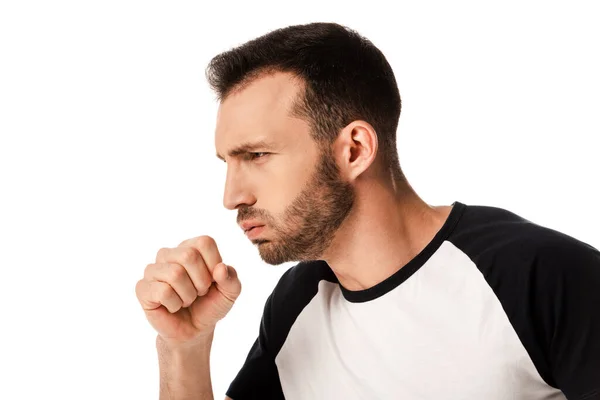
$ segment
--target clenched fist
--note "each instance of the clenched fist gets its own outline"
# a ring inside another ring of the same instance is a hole
[[[241,284],[234,268],[223,263],[215,241],[210,236],[200,236],[182,242],[177,248],[163,248],[158,251],[155,263],[147,266],[144,273],[144,278],[136,283],[136,294],[149,322],[164,340],[176,344],[187,344],[214,331],[216,323],[228,313],[241,291]]]

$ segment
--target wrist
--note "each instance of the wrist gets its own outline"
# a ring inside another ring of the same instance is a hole
[[[209,351],[212,345],[214,330],[200,334],[193,339],[182,341],[165,338],[160,335],[157,335],[156,342],[157,349],[172,352],[178,352],[182,351],[187,352],[196,350],[203,351]]]

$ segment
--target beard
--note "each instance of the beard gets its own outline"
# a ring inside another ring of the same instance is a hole
[[[327,148],[321,151],[320,159],[315,172],[300,193],[285,210],[282,217],[277,220],[264,211],[255,209],[245,208],[239,210],[238,221],[254,217],[260,217],[274,231],[274,239],[270,240],[260,239],[252,240],[258,247],[260,256],[265,263],[276,265],[291,261],[304,261],[320,259],[325,251],[330,245],[336,232],[347,217],[354,205],[355,195],[352,185],[341,180],[339,170],[334,160],[331,150]]]

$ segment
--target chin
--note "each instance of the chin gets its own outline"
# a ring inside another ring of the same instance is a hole
[[[292,254],[283,250],[274,247],[272,243],[263,240],[257,243],[260,257],[266,263],[272,265],[279,265],[288,262],[296,262],[311,261],[319,258],[311,257],[307,254]]]
[[[288,262],[293,262],[298,261],[284,250],[283,251],[279,248],[275,247],[274,244],[267,240],[257,240],[255,243],[258,247],[260,258],[266,263],[272,265],[279,265]]]

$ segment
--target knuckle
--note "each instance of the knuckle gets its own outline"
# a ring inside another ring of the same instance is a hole
[[[158,295],[161,300],[167,300],[172,298],[176,294],[175,293],[171,286],[167,284],[163,285],[161,285]]]
[[[145,284],[144,280],[142,279],[138,281],[137,282],[135,286],[135,292],[137,297],[140,298],[142,297],[143,293],[143,287]]]
[[[144,270],[144,278],[149,278],[156,264],[150,263],[152,264],[147,264],[147,265]]]
[[[189,263],[195,261],[196,257],[196,250],[190,247],[182,247],[180,251],[179,260],[183,263]]]
[[[196,244],[200,249],[205,250],[213,247],[217,245],[215,241],[212,237],[205,235],[201,236],[199,236],[196,240]]]
[[[169,249],[165,247],[159,249],[156,255],[156,261],[159,262],[161,261],[159,260],[164,260]]]
[[[169,272],[172,280],[174,281],[178,281],[185,277],[187,273],[184,267],[178,264],[173,264],[170,266],[170,270]]]

